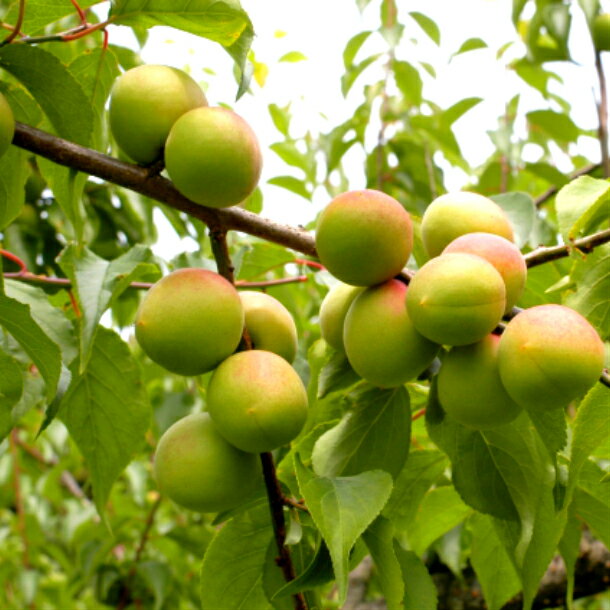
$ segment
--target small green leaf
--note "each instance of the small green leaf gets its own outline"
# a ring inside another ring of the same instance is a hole
[[[537,131],[542,133],[561,144],[567,144],[575,141],[581,135],[581,131],[568,115],[550,110],[538,110],[527,113],[526,117],[530,127],[530,131],[535,133]]]
[[[291,117],[289,110],[291,106],[280,107],[273,103],[268,105],[268,109],[275,127],[285,136],[288,137],[289,133],[289,128]]]
[[[277,62],[285,62],[294,63],[307,60],[307,57],[302,53],[298,51],[292,51],[283,55]]]
[[[305,182],[292,176],[279,176],[269,179],[268,183],[288,190],[310,201],[312,196],[312,195],[307,188]]]
[[[363,31],[352,37],[347,43],[343,53],[343,60],[345,68],[348,69],[352,67],[356,56],[361,47],[368,38],[372,32],[370,31]]]
[[[440,30],[437,24],[429,17],[419,12],[410,12],[409,14],[417,23],[420,27],[430,38],[434,42],[438,45],[440,44]]]
[[[488,47],[487,43],[486,43],[480,38],[470,38],[463,42],[459,49],[453,54],[453,57],[471,51]]]
[[[511,192],[492,195],[491,199],[497,203],[507,214],[515,233],[515,242],[520,249],[528,243],[533,228],[536,212],[534,202],[532,198],[529,194],[521,192]]]
[[[470,110],[483,101],[482,98],[476,97],[468,97],[457,102],[443,112],[442,116],[442,120],[445,125],[450,126]]]
[[[375,55],[370,56],[359,63],[353,65],[345,72],[341,78],[341,88],[342,94],[345,98],[358,77],[362,74],[367,67],[368,67],[380,57],[380,53]]]
[[[422,95],[423,83],[418,71],[414,66],[407,62],[403,61],[393,61],[392,65],[397,85],[403,97],[408,104],[415,106],[419,106],[422,101]]]

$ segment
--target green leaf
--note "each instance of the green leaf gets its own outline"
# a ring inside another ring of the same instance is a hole
[[[98,512],[102,514],[113,483],[132,458],[134,453],[144,444],[144,437],[150,421],[150,408],[140,376],[140,371],[127,346],[116,333],[101,326],[97,333],[89,361],[83,375],[77,375],[80,368],[78,359],[72,367],[73,380],[62,401],[59,416],[65,424],[86,461],[93,489],[93,496]]]
[[[607,518],[610,513],[610,484],[601,481],[605,473],[600,467],[589,459],[584,463],[580,474],[579,481],[574,497],[574,506],[575,512],[590,528],[595,536],[601,540],[606,546],[610,545],[610,525]]]
[[[392,63],[396,83],[403,97],[408,104],[415,106],[419,106],[422,102],[422,95],[423,83],[420,75],[417,69],[407,62],[394,60]]]
[[[11,410],[20,399],[23,393],[23,381],[21,368],[18,362],[13,357],[1,350],[0,351],[0,429],[4,429],[11,420]]]
[[[201,606],[203,610],[215,610],[219,608],[241,608],[251,610],[271,610],[272,606],[267,599],[263,587],[263,572],[266,553],[273,534],[269,516],[269,508],[265,505],[260,505],[239,516],[232,519],[218,532],[206,550],[201,569]]]
[[[282,142],[278,142],[270,145],[270,149],[274,151],[285,163],[303,170],[310,179],[313,167],[311,160],[308,156],[298,150],[295,143],[291,141],[286,141]]]
[[[312,195],[307,188],[305,182],[292,176],[278,176],[267,181],[268,183],[288,190],[310,201],[312,196]]]
[[[460,100],[444,111],[442,115],[442,120],[444,125],[450,126],[470,110],[483,101],[482,98],[476,97],[471,97]]]
[[[381,54],[375,54],[361,61],[360,63],[352,65],[341,77],[341,90],[344,97],[346,96],[358,77],[363,73],[363,71],[379,58]]]
[[[409,14],[417,23],[420,27],[430,38],[434,42],[438,45],[440,44],[440,30],[437,24],[432,19],[425,15],[419,12],[410,12]]]
[[[283,55],[277,62],[285,62],[294,63],[302,61],[307,60],[307,57],[302,53],[298,51],[292,51]]]
[[[565,304],[582,314],[596,329],[603,340],[608,340],[610,336],[610,301],[607,297],[610,293],[610,244],[604,244],[582,259],[576,261],[569,278],[575,285],[575,291],[567,297]]]
[[[396,477],[405,463],[409,451],[411,422],[409,396],[404,386],[391,390],[369,389],[359,393],[352,408],[337,426],[323,434],[318,440],[313,451],[312,460],[315,473],[324,477],[347,476],[361,473],[370,470],[383,470]]]
[[[574,239],[587,230],[595,219],[610,216],[610,181],[592,178],[588,176],[581,176],[560,189],[557,194],[555,203],[560,231],[566,243]]]
[[[555,80],[562,84],[562,79],[556,73],[546,70],[539,64],[531,62],[526,59],[522,59],[514,63],[513,67],[520,78],[537,90],[547,99],[553,97],[548,90],[550,80]]]
[[[343,53],[343,61],[346,70],[352,67],[356,56],[361,47],[368,38],[372,32],[370,31],[363,31],[352,37],[347,43]]]
[[[150,250],[143,246],[136,246],[115,260],[110,262],[101,258],[86,248],[73,245],[68,245],[57,260],[72,283],[81,307],[82,316],[80,330],[80,372],[85,371],[101,316],[116,298],[127,288],[132,281],[141,280],[157,280],[160,272],[154,263],[154,258]]]
[[[561,144],[567,144],[575,141],[581,135],[581,131],[568,115],[550,110],[536,110],[525,114],[532,132],[538,131]]]
[[[328,362],[326,362],[320,372],[318,380],[318,385],[317,398],[321,399],[331,393],[348,388],[362,379],[353,371],[345,354],[337,351],[333,351]]]
[[[47,400],[51,400],[55,394],[61,371],[61,353],[59,348],[48,336],[34,319],[30,311],[30,307],[4,295],[0,295],[0,324],[22,347],[36,366],[45,381]]]
[[[273,103],[268,105],[268,109],[275,127],[285,136],[288,137],[289,133],[289,128],[291,117],[289,110],[290,106],[280,107]]]
[[[295,459],[296,471],[300,489],[313,519],[328,547],[332,560],[339,593],[339,603],[342,604],[345,600],[349,567],[349,553],[360,536],[381,511],[391,492],[392,486],[392,478],[388,473],[381,471],[369,471],[355,476],[334,478],[318,477],[304,467],[298,455]]]
[[[471,51],[483,48],[487,48],[489,46],[480,38],[470,38],[463,42],[459,49],[454,53],[452,57]]]
[[[532,198],[529,194],[521,192],[512,192],[493,195],[490,198],[498,204],[507,214],[514,230],[516,244],[520,249],[528,243],[534,224],[536,212],[534,202]]]
[[[28,155],[25,151],[15,146],[10,146],[0,159],[0,231],[8,226],[20,213],[24,203],[25,197],[24,187],[29,174],[29,170],[27,161]]]
[[[21,27],[21,31],[31,36],[42,32],[45,26],[53,23],[65,17],[72,15],[76,17],[77,15],[74,5],[70,0],[53,0],[53,2],[49,2],[45,0],[28,0],[23,22]],[[3,19],[3,22],[13,24],[17,21],[18,3],[12,3],[11,9]],[[79,5],[83,10],[99,2],[99,0],[79,0]]]
[[[394,545],[394,551],[399,562],[403,577],[405,591],[404,598],[404,610],[435,610],[438,606],[438,591],[435,584],[426,567],[419,557],[412,551],[405,551],[395,540]]]
[[[488,610],[498,610],[521,589],[520,579],[501,541],[498,537],[491,518],[479,513],[474,513],[469,520],[469,528],[472,538],[470,560],[480,583]]]
[[[573,501],[569,508],[568,515],[568,519],[564,533],[559,543],[558,548],[566,567],[566,579],[567,583],[566,590],[566,606],[568,610],[573,610],[573,600],[575,580],[575,570],[577,561],[580,554],[580,542],[582,534],[581,524],[575,514],[575,504]]]

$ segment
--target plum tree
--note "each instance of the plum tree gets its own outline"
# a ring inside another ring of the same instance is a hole
[[[448,244],[461,235],[476,232],[484,232],[499,235],[511,241],[514,239],[513,230],[509,220],[503,210],[492,200],[479,194],[470,192],[454,192],[442,195],[435,199],[426,209],[422,218],[421,231],[424,247],[430,257],[437,257]]]
[[[503,278],[506,289],[506,311],[510,310],[516,303],[524,290],[527,274],[527,267],[524,259],[520,251],[513,243],[502,237],[494,234],[477,232],[463,235],[455,239],[444,249],[442,253],[463,252],[481,256],[493,265]]]
[[[298,344],[297,329],[293,318],[290,313],[282,303],[270,295],[261,292],[251,291],[244,291],[240,293],[245,316],[245,324],[254,348],[273,352],[281,356],[289,362],[293,362],[297,352]]]
[[[222,208],[238,204],[245,200],[256,188],[262,168],[262,156],[256,136],[246,121],[231,110],[219,107],[200,107],[186,113],[177,120],[170,131],[165,148],[166,169],[176,188],[185,196],[195,202],[209,207]]]
[[[380,285],[368,288],[355,298],[345,318],[344,333],[344,342],[346,354],[353,369],[362,377],[374,385],[382,387],[396,387],[414,378],[428,367],[438,352],[439,346],[422,336],[414,327],[408,315],[405,300],[408,290],[406,285],[398,280],[392,279]]]
[[[0,94],[0,156],[6,152],[13,139],[15,128],[15,119],[10,105],[4,95]]]
[[[198,268],[187,268],[174,271],[157,282],[144,297],[136,316],[136,337],[143,350],[150,358],[170,371],[183,375],[195,375],[210,371],[236,350],[243,332],[244,314],[239,295],[231,283],[216,273]]]
[[[416,273],[410,284],[406,299],[409,315],[416,329],[423,335],[436,343],[450,345],[464,345],[478,341],[493,330],[500,320],[506,308],[506,291],[503,279],[490,262],[476,255],[464,253],[449,253],[430,260]]]
[[[232,444],[242,450],[255,453],[271,451],[293,440],[301,430],[307,417],[307,394],[299,376],[285,359],[271,352],[260,350],[248,350],[230,356],[215,370],[209,384],[207,396],[207,408],[220,433]]]
[[[509,322],[502,336],[499,347],[499,370],[504,387],[514,401],[526,408],[537,410],[565,407],[574,399],[584,394],[598,380],[604,365],[604,344],[595,330],[583,316],[571,308],[553,304],[547,304],[526,309]]]
[[[498,351],[500,336],[491,333],[480,341],[470,345],[454,347],[444,356],[438,378],[438,392],[440,403],[448,415],[464,425],[478,429],[484,429],[508,423],[516,418],[523,409],[511,399],[502,385],[498,368]]]
[[[402,270],[411,253],[413,244],[413,230],[410,216],[397,200],[379,191],[366,189],[346,192],[335,197],[319,216],[316,231],[316,247],[320,260],[333,276],[345,283],[357,286],[370,286],[390,279]]]
[[[344,323],[347,312],[353,301],[362,291],[363,287],[356,287],[341,283],[339,283],[330,290],[322,301],[319,314],[321,335],[324,340],[336,350],[342,352],[344,351],[343,335]]]
[[[187,74],[179,69],[160,65],[144,65],[128,70],[115,81],[111,94],[109,112],[110,128],[119,149],[135,162],[143,164],[149,164],[162,158],[165,142],[172,126],[179,117],[188,111],[198,107],[207,105],[206,97],[197,83]]]
[[[154,476],[160,491],[181,506],[200,512],[217,512],[230,509],[242,503],[255,488],[260,479],[260,463],[255,455],[241,451],[230,444],[219,434],[210,416],[206,413],[197,413],[183,417],[166,430],[157,446],[154,459]]]

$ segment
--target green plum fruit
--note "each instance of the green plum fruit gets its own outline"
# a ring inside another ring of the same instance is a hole
[[[326,295],[321,304],[319,313],[321,334],[323,339],[332,347],[337,351],[344,352],[343,335],[345,317],[353,301],[365,288],[347,285],[342,283],[337,283]]]
[[[174,423],[162,436],[157,446],[154,459],[154,477],[160,492],[181,506],[198,512],[218,512],[231,509],[242,503],[253,491],[261,479],[261,468],[257,456],[241,451],[230,444],[219,434],[210,416],[206,413],[198,413],[186,416]]]
[[[499,349],[499,370],[504,387],[513,400],[525,408],[541,410],[565,407],[574,399],[586,393],[600,376],[604,365],[604,345],[597,332],[583,316],[571,308],[554,304],[546,304],[524,310],[509,322],[501,338]]]
[[[5,97],[0,92],[0,156],[2,156],[8,149],[13,140],[15,128],[15,119],[10,105]]]
[[[467,233],[480,232],[490,233],[502,236],[510,241],[514,241],[513,229],[505,212],[492,200],[479,194],[468,192],[454,192],[442,195],[430,203],[422,218],[421,229],[422,238],[425,249],[430,258],[440,255],[444,248],[456,238]]]
[[[479,341],[493,330],[501,319],[506,307],[506,289],[502,277],[492,264],[480,256],[464,253],[449,253],[430,260],[417,272],[411,281],[406,299],[409,315],[416,329],[427,338],[437,343],[447,345],[465,345]]]
[[[358,286],[371,286],[389,280],[400,272],[405,265],[411,253],[413,245],[413,232],[411,217],[398,201],[386,194],[376,190],[357,190],[343,193],[334,198],[322,212],[317,222],[316,237],[316,248],[321,262],[334,277],[347,284]]]
[[[163,149],[171,128],[178,118],[192,109],[207,105],[206,97],[197,83],[188,75],[179,69],[160,65],[143,65],[126,71],[115,82],[111,92],[109,111],[111,132],[120,150],[130,159],[138,163],[147,165],[163,158]]]
[[[468,253],[480,256],[492,264],[503,278],[506,289],[506,311],[510,311],[516,303],[524,290],[527,274],[527,267],[523,256],[515,244],[500,236],[488,233],[477,232],[463,235],[454,240],[443,250],[443,254],[459,252]]]
[[[176,188],[186,197],[199,204],[215,208],[223,208],[239,204],[249,196],[257,186],[262,167],[262,156],[257,138],[247,122],[233,111],[219,107],[200,107],[185,114],[173,125],[167,140],[165,150],[165,162],[167,171]]]
[[[244,313],[239,295],[231,283],[216,273],[198,268],[186,268],[174,271],[157,282],[146,294],[137,312],[135,332],[138,343],[151,359],[172,372],[184,375],[197,375],[211,370],[236,350],[242,336],[244,324]]]
[[[439,346],[422,336],[414,327],[408,315],[405,300],[409,290],[405,284],[398,280],[392,279],[382,284],[368,288],[355,298],[345,318],[344,331],[344,342],[347,358],[355,372],[371,384],[381,387],[396,387],[416,377],[428,367],[438,352]]]
[[[470,345],[453,347],[443,359],[438,378],[439,400],[446,413],[463,425],[478,429],[486,429],[511,422],[518,416],[522,409],[507,393],[501,381],[498,366],[498,351],[500,336],[490,333],[480,341]]]
[[[255,453],[269,452],[292,441],[300,432],[306,420],[308,400],[305,388],[297,373],[285,359],[271,352],[262,350],[249,350],[234,354],[221,363],[213,374],[208,387],[207,400],[207,409],[219,431],[229,443],[244,451]]]
[[[592,24],[592,36],[595,48],[598,52],[605,51],[610,51],[610,13],[603,13],[596,16],[595,17]]]
[[[239,293],[244,310],[245,318],[245,325],[251,340],[254,349],[264,350],[276,353],[289,362],[293,362],[296,355],[298,344],[297,329],[293,318],[290,313],[282,303],[273,297],[262,292],[246,291]]]

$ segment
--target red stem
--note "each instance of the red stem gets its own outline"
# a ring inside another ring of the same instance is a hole
[[[71,0],[72,3],[78,14],[80,19],[83,26],[87,27],[87,21],[85,11],[81,8],[76,0]]]
[[[19,266],[20,270],[17,275],[23,275],[28,273],[27,266],[25,262],[16,255],[6,250],[0,249],[0,256],[1,256],[13,262]]]

